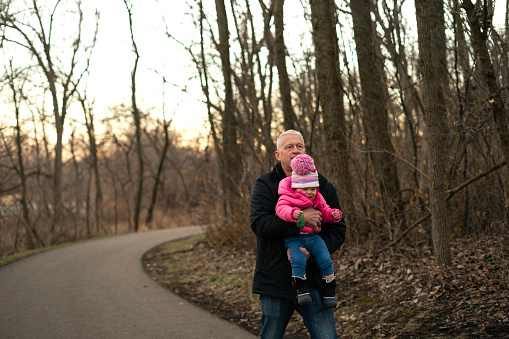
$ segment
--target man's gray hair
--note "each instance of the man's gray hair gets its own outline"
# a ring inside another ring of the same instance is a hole
[[[288,130],[279,135],[276,142],[277,150],[279,151],[282,145],[281,144],[282,141],[281,140],[284,135],[297,135],[301,137],[303,145],[304,143],[304,139],[301,133],[295,130],[291,129],[289,130]]]

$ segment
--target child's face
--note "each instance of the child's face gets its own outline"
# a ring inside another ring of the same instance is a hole
[[[315,187],[310,187],[306,188],[300,188],[297,190],[311,199],[313,200],[316,198],[317,192],[317,188]]]

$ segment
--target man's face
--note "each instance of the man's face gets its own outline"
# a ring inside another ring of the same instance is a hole
[[[287,175],[291,175],[291,160],[296,156],[300,154],[305,154],[305,150],[302,138],[298,135],[287,134],[282,137],[281,142],[281,148],[275,152],[276,159],[281,162],[283,169]]]

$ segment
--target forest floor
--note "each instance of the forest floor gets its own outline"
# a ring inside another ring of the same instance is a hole
[[[509,338],[509,239],[505,237],[485,237],[475,239],[459,238],[452,241],[453,264],[449,270],[439,270],[433,265],[429,247],[399,249],[376,256],[345,245],[338,254],[333,257],[338,282],[337,297],[339,306],[335,309],[338,337],[344,338]],[[143,264],[148,274],[159,283],[178,295],[219,316],[243,327],[255,334],[259,334],[261,313],[258,296],[251,294],[251,286],[255,261],[254,253],[211,247],[203,239],[203,235],[175,242],[169,242],[153,249],[144,255]],[[300,316],[295,314],[288,327],[285,338],[308,338]]]

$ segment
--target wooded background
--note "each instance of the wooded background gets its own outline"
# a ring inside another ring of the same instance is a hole
[[[432,244],[437,265],[448,265],[451,261],[450,238],[461,236],[474,237],[482,233],[507,236],[509,132],[508,112],[509,74],[509,1],[467,0],[415,0],[413,13],[402,12],[403,0],[330,0],[290,1],[278,0],[216,0],[211,12],[204,9],[202,0],[189,1],[189,17],[195,25],[195,42],[186,46],[168,29],[167,40],[180,43],[194,65],[209,123],[201,143],[186,146],[164,111],[154,114],[154,108],[139,107],[137,73],[142,52],[138,48],[139,40],[149,37],[137,36],[133,23],[139,3],[124,0],[124,14],[128,19],[133,52],[126,57],[132,58],[130,101],[113,106],[107,114],[98,115],[88,87],[100,18],[85,18],[79,1],[1,0],[0,5],[0,27],[2,55],[1,96],[6,108],[0,121],[0,253],[6,253],[108,234],[193,224],[210,224],[206,238],[213,244],[253,249],[256,242],[249,223],[249,202],[251,187],[258,176],[273,169],[276,136],[287,129],[297,129],[303,133],[308,154],[314,157],[318,170],[336,186],[348,228],[347,241],[375,252],[398,249],[401,243],[417,249],[423,244]],[[296,38],[285,28],[285,8],[298,6],[308,26],[308,33]],[[300,42],[299,53],[292,53],[285,41],[289,36]],[[494,28],[493,15],[503,11],[504,23]],[[63,19],[73,23],[73,30],[58,30]],[[157,69],[163,83],[171,83],[171,75]]]

